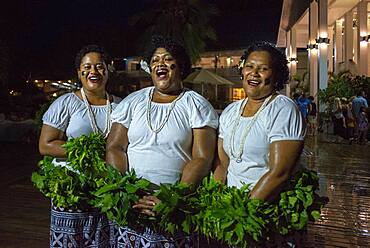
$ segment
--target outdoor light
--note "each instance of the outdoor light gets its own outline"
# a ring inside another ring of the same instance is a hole
[[[368,42],[368,36],[361,36],[360,38],[360,42]]]
[[[298,63],[298,62],[297,58],[293,57],[292,57],[288,59],[289,63]]]
[[[319,37],[320,38],[316,39],[316,43],[321,44],[329,44],[330,40],[330,39],[326,37],[327,38]]]
[[[317,49],[317,47],[318,49],[317,44],[308,44],[307,46],[307,50],[313,49]]]

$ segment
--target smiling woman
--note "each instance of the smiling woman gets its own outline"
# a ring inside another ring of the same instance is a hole
[[[55,100],[43,116],[43,124],[39,141],[39,149],[41,154],[56,157],[53,161],[55,166],[64,166],[68,167],[66,160],[66,152],[63,146],[67,140],[92,133],[99,133],[107,137],[111,127],[111,112],[117,105],[120,99],[107,93],[105,88],[107,83],[108,77],[107,65],[108,57],[105,50],[95,45],[85,46],[77,55],[75,64],[78,76],[82,84],[82,89],[73,93],[68,93]],[[108,247],[109,228],[107,218],[94,209],[64,209],[56,207],[52,202],[51,211],[50,242],[50,247],[72,247],[76,248],[89,247]]]
[[[182,46],[172,40],[159,37],[153,40],[153,46],[149,50],[147,60],[150,65],[151,75],[154,86],[143,89],[133,93],[124,99],[113,113],[113,119],[112,132],[108,135],[107,148],[107,161],[123,173],[129,170],[134,170],[139,177],[145,178],[155,184],[173,184],[178,181],[196,185],[209,173],[214,154],[216,139],[216,129],[218,125],[218,116],[208,101],[195,92],[184,88],[182,81],[188,74],[190,70],[190,60]],[[120,235],[117,242],[120,247],[193,247],[191,237],[180,233],[173,236],[168,236],[149,229],[141,230],[135,230],[131,227],[120,227]],[[160,201],[154,196],[145,196],[133,207],[142,214],[154,215],[153,208]]]
[[[243,78],[243,87],[247,97],[244,99],[231,104],[224,110],[220,118],[218,149],[219,158],[215,166],[215,178],[231,186],[242,187],[243,184],[250,184],[251,190],[251,197],[263,200],[272,200],[277,196],[279,191],[284,184],[294,173],[297,169],[297,161],[302,150],[305,133],[305,123],[295,103],[287,97],[277,93],[287,81],[289,74],[285,55],[274,46],[264,42],[255,44],[249,47],[243,59],[243,67],[241,71]]]

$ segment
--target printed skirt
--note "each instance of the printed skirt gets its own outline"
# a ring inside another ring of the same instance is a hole
[[[149,228],[146,228],[141,231],[136,231],[127,227],[117,227],[117,242],[116,247],[119,248],[187,248],[198,247],[197,242],[197,236],[193,235],[191,236],[183,234],[180,234],[170,237],[155,232]]]
[[[111,238],[115,228],[113,224],[109,222],[105,215],[97,211],[91,209],[87,211],[65,209],[56,207],[52,205],[51,208],[50,242],[50,248],[110,248],[114,247],[114,242]]]

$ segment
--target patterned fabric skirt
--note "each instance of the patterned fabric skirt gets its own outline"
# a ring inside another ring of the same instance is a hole
[[[113,224],[109,222],[106,216],[95,210],[83,211],[58,208],[52,205],[51,210],[50,240],[50,248],[109,248],[115,246],[112,246],[110,237],[114,230]]]
[[[148,228],[142,231],[136,231],[127,227],[116,227],[117,235],[117,243],[115,244],[117,248],[187,248],[198,247],[197,235],[188,236],[190,235],[180,234],[170,237],[168,237],[158,233],[156,233],[152,230]]]

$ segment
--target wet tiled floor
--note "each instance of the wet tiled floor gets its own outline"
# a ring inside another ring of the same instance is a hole
[[[370,145],[362,146],[355,144],[339,144],[328,142],[332,137],[323,136],[318,139],[308,138],[306,141],[306,148],[310,153],[306,159],[309,166],[318,172],[320,180],[321,194],[329,197],[329,202],[322,210],[322,217],[318,222],[309,225],[307,239],[304,246],[309,247],[370,247]]]
[[[321,194],[329,197],[330,201],[322,211],[322,217],[318,222],[310,224],[301,247],[370,247],[370,145],[364,146],[332,143],[327,141],[334,138],[323,135],[318,138],[307,138],[303,160],[309,167],[318,171],[320,179]],[[48,247],[49,201],[34,189],[30,181],[31,172],[36,169],[36,162],[39,158],[35,144],[0,144],[0,248],[41,247]]]

